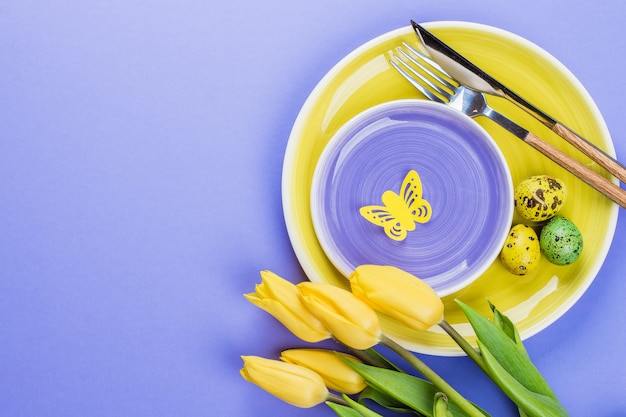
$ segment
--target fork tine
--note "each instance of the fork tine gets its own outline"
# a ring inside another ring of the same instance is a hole
[[[439,66],[436,63],[406,42],[403,42],[402,47],[396,48],[396,53],[391,54],[390,64],[406,79],[417,89],[430,99],[436,101],[447,103],[455,96],[456,92],[460,85]]]
[[[392,53],[392,58],[389,62],[398,72],[418,90],[428,98],[433,101],[445,103],[442,97],[436,94],[426,86],[435,88],[425,77],[408,65],[396,55]],[[419,78],[420,82],[415,78]]]
[[[414,47],[407,42],[403,42],[402,45],[412,54],[420,60],[419,61],[408,53],[400,48],[398,48],[399,52],[403,54],[409,60],[417,65],[430,76],[442,84],[447,88],[452,91],[459,87],[459,83],[441,67],[434,61]]]

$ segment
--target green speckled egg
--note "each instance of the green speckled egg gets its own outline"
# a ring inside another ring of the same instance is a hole
[[[500,259],[508,271],[516,275],[525,275],[534,271],[539,264],[540,258],[540,249],[539,240],[534,230],[528,226],[523,224],[519,224],[512,227],[506,240],[500,255]]]
[[[567,191],[563,182],[559,179],[546,175],[537,175],[529,178],[523,181],[516,187],[515,194],[515,205],[517,212],[524,218],[536,222],[544,221],[551,218],[556,215],[563,205],[567,195]]]
[[[568,265],[576,261],[582,252],[583,248],[583,239],[581,233],[575,224],[568,219],[562,216],[555,216],[546,223],[542,229],[540,235],[540,244],[541,250],[544,255],[551,263],[559,265]]]

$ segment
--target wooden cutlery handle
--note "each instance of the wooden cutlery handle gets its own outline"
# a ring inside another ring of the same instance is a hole
[[[558,164],[619,205],[626,208],[626,190],[624,190],[600,174],[586,166],[540,138],[529,132],[524,139],[527,143]]]
[[[616,160],[590,142],[577,135],[565,126],[557,122],[553,127],[552,130],[590,158],[608,171],[622,182],[626,184],[626,168]]]

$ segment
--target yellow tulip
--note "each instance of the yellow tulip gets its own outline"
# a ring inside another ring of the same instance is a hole
[[[301,365],[313,370],[323,378],[327,387],[332,390],[347,394],[355,394],[361,392],[366,386],[364,378],[351,368],[341,357],[354,362],[362,362],[353,356],[343,353],[320,349],[290,349],[282,352],[281,359],[286,362]]]
[[[326,283],[303,282],[297,285],[302,301],[309,311],[315,315],[337,340],[352,348],[362,350],[370,348],[379,342],[381,335],[381,329],[377,314],[368,305],[348,291]]]
[[[244,297],[256,306],[267,312],[277,319],[295,335],[304,341],[313,343],[330,338],[330,333],[322,324],[303,304],[299,296],[298,290],[294,284],[269,271],[261,271],[262,283],[257,285],[254,293],[245,294]]]
[[[311,408],[329,399],[329,392],[321,376],[312,370],[300,365],[254,356],[242,356],[245,365],[240,372],[244,379],[255,384],[269,393],[291,405],[302,408]]]
[[[433,289],[423,281],[411,274],[398,268],[390,266],[366,265],[361,265],[350,275],[351,291],[375,310],[393,318],[411,328],[417,330],[425,330],[439,323],[443,318],[444,307],[442,301]]]

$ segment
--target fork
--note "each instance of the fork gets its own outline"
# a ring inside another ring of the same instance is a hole
[[[473,118],[481,116],[487,117],[503,128],[534,148],[622,207],[626,208],[626,191],[600,174],[555,147],[492,108],[488,105],[483,93],[468,88],[448,74],[437,64],[410,44],[403,42],[401,47],[396,48],[396,53],[391,52],[390,64],[419,91],[430,100],[446,104]]]

